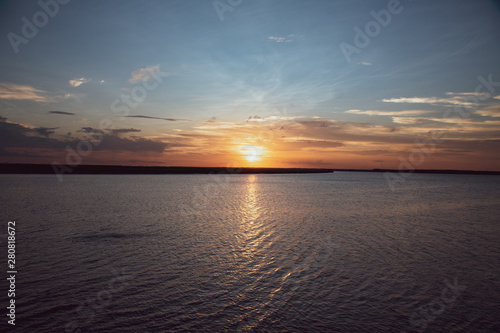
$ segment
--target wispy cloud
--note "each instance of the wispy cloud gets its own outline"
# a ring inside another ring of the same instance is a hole
[[[145,81],[149,81],[153,79],[155,75],[160,73],[160,69],[159,66],[149,66],[151,67],[142,68],[132,72],[131,77],[128,81],[128,82],[132,84]]]
[[[420,124],[427,122],[436,122],[450,124],[458,124],[470,122],[470,119],[458,118],[445,118],[411,117],[393,117],[392,119],[394,123],[407,125]]]
[[[92,80],[88,78],[80,77],[82,78],[77,78],[69,80],[69,82],[70,86],[75,87],[77,87],[90,81]]]
[[[397,103],[405,103],[426,104],[430,104],[435,105],[439,104],[466,105],[471,105],[471,102],[465,102],[459,99],[447,98],[427,97],[421,98],[423,97],[401,97],[399,98],[395,98],[383,99],[382,102]]]
[[[435,111],[425,110],[414,110],[392,111],[370,110],[368,110],[364,111],[356,109],[351,109],[353,110],[348,110],[344,112],[346,113],[375,116],[416,116],[432,113]]]
[[[26,100],[30,100],[38,102],[48,102],[50,99],[43,95],[43,94],[47,93],[45,91],[31,87],[32,86],[14,84],[10,83],[0,83],[0,99]]]
[[[483,109],[477,110],[475,113],[481,116],[490,117],[500,117],[500,105],[496,105]]]
[[[403,124],[421,124],[427,122],[432,122],[445,124],[458,125],[463,125],[486,126],[496,126],[500,125],[500,121],[484,120],[478,120],[467,118],[459,118],[461,117],[450,118],[442,117],[444,118],[428,117],[393,117],[392,119],[394,123]],[[500,113],[496,116],[500,117]],[[463,131],[463,126],[460,130]]]
[[[275,42],[280,43],[285,43],[292,42],[291,36],[292,37],[294,37],[294,34],[289,34],[291,35],[283,36],[269,36],[268,39]]]
[[[477,92],[459,92],[461,93],[453,92],[446,92],[446,95],[453,96],[466,96],[464,97],[471,96],[475,96],[488,97],[491,95],[488,93],[484,93],[486,92],[481,93]]]
[[[425,120],[424,118],[412,117],[393,117],[392,119],[393,123],[408,125],[420,124],[424,122]]]
[[[366,61],[363,61],[356,63],[362,65],[366,66],[370,66],[373,64],[371,63]]]
[[[478,94],[474,93],[464,92],[460,93],[448,92],[445,94],[450,97],[445,98],[435,97],[407,97],[391,98],[387,98],[382,100],[383,102],[396,103],[413,103],[420,104],[443,105],[451,105],[472,106],[475,104],[470,101],[470,97]],[[480,93],[481,96],[487,93]]]
[[[53,114],[68,115],[75,115],[75,113],[68,112],[62,111],[50,111],[47,113]]]
[[[263,118],[257,115],[255,116],[251,116],[246,120],[247,124],[249,122],[263,122],[264,120]]]
[[[154,117],[142,115],[130,115],[132,116],[127,116],[125,117],[134,118],[138,118],[153,119],[169,121],[175,122],[176,121],[190,121],[192,120],[184,119],[166,118],[158,117]]]

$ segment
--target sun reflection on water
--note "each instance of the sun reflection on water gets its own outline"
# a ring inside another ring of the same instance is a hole
[[[254,223],[258,216],[258,207],[256,195],[257,187],[256,183],[257,179],[257,176],[252,174],[248,176],[246,183],[246,190],[245,205],[244,214],[246,222],[252,224]]]
[[[245,195],[243,199],[241,208],[242,216],[240,223],[240,244],[244,253],[248,256],[252,256],[259,252],[259,248],[262,242],[265,237],[264,232],[265,230],[261,216],[261,208],[258,199],[258,187],[259,189],[258,178],[256,175],[249,175],[245,182]]]

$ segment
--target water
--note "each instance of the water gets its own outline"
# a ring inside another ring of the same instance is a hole
[[[500,211],[500,176],[413,174],[392,193],[381,173],[336,172],[332,174],[283,175],[115,175],[67,175],[61,183],[52,175],[1,175],[1,248],[5,257],[7,221],[16,219],[16,332],[27,332],[312,332],[500,332]],[[6,280],[2,278],[2,309],[8,304]],[[7,310],[3,310],[1,327],[7,327]]]

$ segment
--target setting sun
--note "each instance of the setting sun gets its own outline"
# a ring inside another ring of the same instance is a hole
[[[244,147],[242,151],[244,156],[246,160],[253,163],[253,162],[260,161],[263,154],[262,148],[253,146],[247,146],[249,147]]]

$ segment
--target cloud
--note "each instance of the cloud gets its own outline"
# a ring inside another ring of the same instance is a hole
[[[487,108],[475,111],[475,113],[481,116],[488,117],[500,117],[500,105],[496,105]]]
[[[297,117],[282,122],[277,126],[271,126],[266,122],[250,122],[241,124],[235,123],[225,123],[223,127],[219,124],[213,124],[195,127],[192,132],[183,132],[180,136],[189,137],[193,145],[204,144],[209,140],[211,147],[227,147],[228,142],[246,142],[251,138],[256,141],[252,144],[270,144],[287,151],[302,150],[308,147],[318,149],[335,149],[341,147],[346,141],[353,142],[393,142],[398,130],[395,126],[374,126],[370,124],[362,124],[336,121],[329,119],[305,117]],[[402,139],[412,143],[411,138],[407,136]]]
[[[498,96],[494,96],[493,98],[499,100],[500,100],[500,95],[496,95]]]
[[[75,113],[68,112],[62,111],[50,111],[47,113],[53,114],[68,115],[75,115]]]
[[[405,97],[401,97],[399,98],[393,98],[385,99],[381,100],[384,102],[395,103],[410,103],[431,104],[456,104],[457,101],[455,100],[443,98],[431,97],[427,98],[413,97],[409,98]],[[457,104],[461,104],[463,103],[459,103]],[[449,103],[452,102],[454,103]]]
[[[467,118],[463,118],[457,117],[453,118],[441,117],[443,118],[429,117],[393,117],[392,119],[394,123],[405,124],[421,124],[425,122],[436,122],[444,124],[460,125],[471,125],[475,126],[474,130],[478,130],[477,126],[496,126],[500,125],[500,121],[494,121],[486,120],[488,121],[479,120],[475,120]],[[461,126],[460,131],[464,132],[464,128],[465,127]],[[497,115],[500,117],[500,114]]]
[[[441,118],[422,118],[429,121],[444,123],[449,124],[459,124],[474,123],[481,124],[484,122],[477,122],[467,118],[448,118],[445,117]]]
[[[363,61],[356,63],[362,65],[366,66],[370,66],[373,64],[371,63],[366,61]]]
[[[420,104],[443,105],[449,105],[474,106],[475,104],[469,100],[471,96],[475,95],[475,93],[455,93],[447,92],[446,95],[450,96],[449,98],[431,97],[409,97],[391,98],[387,98],[382,100],[383,102],[394,103],[415,103]]]
[[[474,96],[489,97],[490,95],[490,94],[485,92],[481,93],[477,92],[463,92],[459,93],[453,92],[446,92],[446,95],[453,96],[466,96],[464,97],[470,96]]]
[[[78,132],[89,133],[103,133],[103,131],[99,129],[95,129],[91,127],[82,127],[80,131],[79,129]]]
[[[285,37],[277,36],[271,36],[267,38],[270,40],[279,43],[285,43],[292,42],[292,40],[293,39],[289,38],[294,36],[294,34],[290,34]]]
[[[235,126],[242,126],[242,124],[238,124],[233,122],[229,122],[219,121],[215,118],[217,117],[213,117],[209,119],[202,122],[205,125],[193,127],[196,129],[209,129],[220,128],[224,127],[231,128]],[[248,121],[247,119],[246,124]]]
[[[86,95],[82,93],[65,93],[64,95],[60,95],[55,97],[54,99],[55,101],[66,100],[72,100],[80,102],[82,98],[84,98]]]
[[[281,149],[286,150],[287,146],[292,150],[302,149],[307,150],[317,150],[318,148],[326,150],[329,149],[341,147],[345,146],[343,143],[334,141],[326,140],[320,140],[313,138],[302,138],[287,138],[284,140],[284,144],[282,144],[283,148]]]
[[[425,110],[414,110],[392,111],[369,110],[364,111],[356,109],[352,109],[354,110],[348,110],[344,112],[346,113],[375,116],[415,116],[427,114],[434,112],[435,111]]]
[[[69,81],[70,86],[75,87],[77,87],[90,81],[92,80],[88,78],[80,77],[82,78],[77,78],[70,80]]]
[[[143,68],[139,69],[131,73],[131,78],[127,81],[132,84],[139,82],[149,81],[153,79],[155,76],[155,74],[159,74],[160,70],[159,66],[149,66],[151,67]]]
[[[0,154],[3,156],[13,156],[23,150],[23,156],[31,156],[38,151],[44,152],[45,157],[48,153],[53,154],[59,153],[66,157],[66,146],[75,147],[81,142],[80,138],[65,136],[60,139],[49,137],[58,128],[49,128],[41,127],[35,128],[21,124],[7,121],[6,117],[0,117]],[[139,131],[134,129],[127,129],[116,132],[104,133],[101,130],[90,127],[84,127],[79,132],[84,133],[91,137],[91,133],[100,133],[102,136],[99,144],[92,147],[94,151],[131,152],[136,152],[141,153],[146,152],[161,153],[171,145],[169,143],[138,137],[129,138],[119,137],[121,133]],[[87,136],[84,140],[90,140]]]
[[[130,133],[141,132],[141,130],[139,129],[130,128],[128,129],[113,129],[109,130],[111,133],[116,134]]]
[[[35,128],[21,124],[11,122],[6,120],[6,118],[2,118],[0,121],[0,150],[7,151],[6,148],[40,149],[65,149],[65,143],[49,137],[48,136],[53,133],[54,128]]]
[[[55,129],[57,129],[60,127],[49,128],[43,127],[40,127],[32,129],[37,133],[42,136],[47,137],[51,134],[53,134]]]
[[[134,118],[138,118],[153,119],[169,121],[175,122],[176,121],[190,121],[192,120],[184,119],[166,118],[159,117],[155,117],[140,115],[130,115],[132,116],[127,116],[125,117]]]
[[[393,117],[392,120],[394,123],[403,124],[419,124],[424,122],[425,120],[425,118],[407,117]]]
[[[263,122],[264,120],[263,118],[257,115],[255,116],[248,116],[250,117],[246,120],[247,124],[249,122]]]
[[[124,138],[119,136],[114,133],[109,134],[103,134],[103,136],[100,144],[95,147],[94,150],[99,151],[116,151],[137,152],[141,153],[145,152],[149,152],[162,153],[166,149],[170,147],[170,144],[163,142],[153,140],[139,137],[129,138]]]
[[[10,83],[0,83],[0,99],[26,100],[29,100],[39,102],[47,102],[50,100],[45,96],[43,96],[46,92],[42,90],[31,87],[32,86],[14,84]]]

